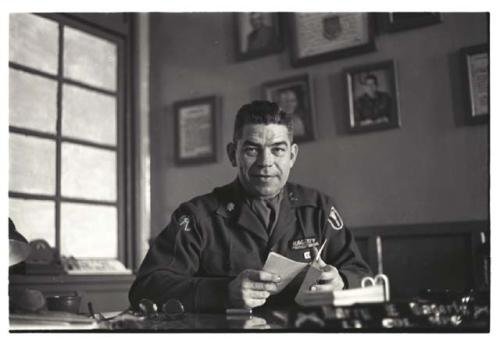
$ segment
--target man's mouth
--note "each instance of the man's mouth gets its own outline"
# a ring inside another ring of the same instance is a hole
[[[252,174],[251,177],[257,179],[257,180],[266,181],[270,180],[275,177],[274,175],[260,174]]]

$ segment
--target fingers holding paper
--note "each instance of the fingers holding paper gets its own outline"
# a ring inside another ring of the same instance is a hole
[[[278,275],[263,271],[253,270],[248,269],[243,271],[233,280],[229,283],[229,302],[231,307],[241,308],[245,308],[249,309],[263,305],[269,296],[277,291],[277,286],[276,284],[280,279]]]
[[[321,267],[322,273],[317,284],[311,287],[311,291],[330,291],[341,290],[344,288],[344,284],[343,280],[338,271],[333,265],[325,265]]]

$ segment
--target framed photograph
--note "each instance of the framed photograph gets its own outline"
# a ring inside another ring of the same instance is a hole
[[[294,130],[294,141],[298,143],[313,140],[315,139],[315,115],[310,77],[306,74],[268,82],[262,84],[263,94],[267,100],[277,103],[281,109],[288,113],[293,114]]]
[[[441,22],[441,14],[433,12],[391,12],[389,13],[382,13],[378,15],[380,19],[382,27],[382,31],[390,32],[394,32],[416,28],[436,24]]]
[[[467,112],[466,121],[471,124],[488,122],[490,113],[489,100],[490,102],[489,93],[489,47],[486,43],[461,49],[462,69],[466,92],[465,95],[467,107]]]
[[[174,103],[175,120],[175,159],[177,164],[195,164],[209,162],[214,162],[217,160],[218,130],[218,123],[217,100],[215,96],[199,98],[189,100],[179,101]]]
[[[235,27],[236,60],[247,60],[275,53],[282,51],[284,46],[283,41],[282,26],[280,22],[280,17],[278,13],[249,12],[251,13],[235,13],[234,17]]]
[[[291,44],[291,62],[293,66],[302,66],[344,57],[348,57],[357,54],[376,50],[375,49],[373,23],[373,16],[368,13],[333,13],[294,13],[290,14]]]
[[[350,68],[345,70],[349,108],[349,130],[352,132],[360,132],[377,130],[400,127],[398,93],[394,63],[392,60]]]

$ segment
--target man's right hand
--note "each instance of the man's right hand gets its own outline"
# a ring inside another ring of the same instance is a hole
[[[278,275],[263,271],[248,269],[241,272],[235,279],[230,282],[228,294],[230,307],[235,308],[242,308],[251,309],[263,305],[268,297],[277,291],[277,283],[281,280]]]

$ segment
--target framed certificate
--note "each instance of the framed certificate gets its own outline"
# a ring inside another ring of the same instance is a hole
[[[375,50],[373,23],[373,18],[371,14],[367,13],[311,13],[304,12],[290,14],[291,42],[291,61],[293,66],[297,67],[344,57],[348,57],[359,53],[363,53]]]
[[[465,86],[465,94],[467,109],[466,121],[471,124],[488,122],[490,113],[489,100],[489,47],[486,43],[461,49],[462,69]]]
[[[175,118],[175,159],[177,164],[195,164],[207,162],[214,162],[217,158],[217,126],[218,120],[216,103],[217,101],[215,96],[206,97],[175,102],[174,104]]]

